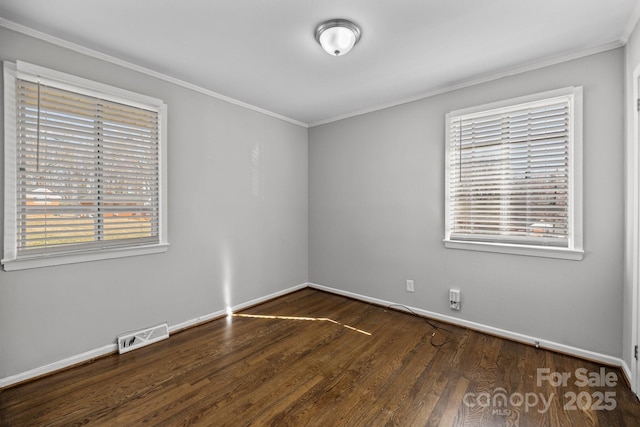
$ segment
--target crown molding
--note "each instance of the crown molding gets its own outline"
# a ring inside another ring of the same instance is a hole
[[[302,127],[308,128],[307,124],[293,119],[235,99],[201,87],[188,82],[118,58],[48,34],[0,17],[0,26],[31,37],[65,48],[90,57],[99,59],[173,84],[223,101],[256,112]]]
[[[640,1],[634,9],[629,17],[627,23],[619,40],[625,46],[630,37],[637,25],[640,20]]]
[[[413,102],[428,98],[445,93],[489,82],[510,76],[532,71],[553,65],[619,48],[625,45],[619,39],[612,42],[577,52],[569,53],[534,62],[520,66],[506,69],[498,72],[467,80],[462,81],[448,85],[410,97],[352,112],[330,118],[309,124],[308,127],[310,128],[346,119]]]
[[[497,80],[501,78],[535,70],[549,66],[618,48],[625,45],[640,19],[640,2],[632,13],[623,33],[618,40],[577,52],[568,53],[479,77],[447,85],[413,96],[332,117],[308,124],[235,99],[201,87],[191,83],[115,57],[39,31],[0,17],[0,26],[53,44],[67,49],[154,77],[211,97],[305,128],[310,128],[358,116],[417,101],[445,93]]]

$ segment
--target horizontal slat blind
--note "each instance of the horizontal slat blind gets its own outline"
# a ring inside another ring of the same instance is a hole
[[[16,79],[17,159],[17,250],[19,256],[37,255],[42,253],[65,252],[113,247],[155,244],[159,243],[159,113],[25,80]]]
[[[569,247],[569,212],[570,170],[569,153],[571,104],[569,98],[559,98],[544,103],[526,104],[509,109],[449,117],[449,226],[451,239]]]

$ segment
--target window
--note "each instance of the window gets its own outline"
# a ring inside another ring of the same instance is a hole
[[[5,192],[4,255],[2,261],[5,271],[160,252],[166,251],[165,140],[166,106],[159,100],[21,62],[4,64],[5,104]]]
[[[446,209],[445,246],[450,248],[477,250],[579,260],[582,256],[582,199],[581,194],[582,130],[582,87],[573,87],[503,102],[451,112],[447,116],[446,184],[445,201]]]

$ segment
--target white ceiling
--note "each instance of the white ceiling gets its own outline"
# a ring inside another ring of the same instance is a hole
[[[196,85],[200,87],[302,123],[312,125],[406,101],[473,81],[569,56],[592,52],[623,45],[640,13],[639,0],[218,0],[0,0],[0,16],[4,19]],[[351,19],[362,27],[362,41],[346,56],[332,57],[323,51],[314,39],[314,29],[320,22],[333,18]]]

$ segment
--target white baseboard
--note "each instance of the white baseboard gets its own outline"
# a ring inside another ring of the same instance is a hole
[[[622,359],[621,362],[622,363],[620,368],[624,376],[627,383],[630,387],[632,391],[638,395],[638,390],[636,390],[632,381],[633,376],[630,368],[624,359]]]
[[[6,387],[26,381],[67,368],[71,366],[80,364],[96,358],[117,352],[117,345],[114,343],[76,355],[75,355],[53,363],[4,378],[0,378],[0,390]],[[229,310],[220,310],[181,323],[169,326],[169,334],[218,318],[226,316]],[[231,307],[231,311],[237,311],[307,287],[307,282],[287,289],[280,291],[249,301],[241,303],[235,306]]]
[[[537,341],[540,347],[566,354],[620,368],[627,379],[631,379],[631,371],[625,362],[620,358],[615,357],[546,340],[506,330],[413,307],[407,307],[414,312],[420,315],[489,334],[532,345]],[[117,345],[112,343],[41,367],[0,379],[0,389],[85,362],[106,355],[117,352]],[[232,312],[238,311],[251,306],[256,305],[304,288],[309,287],[324,291],[383,306],[389,306],[396,303],[329,287],[312,283],[305,283],[230,307]],[[219,310],[169,327],[169,334],[227,315],[229,310]]]
[[[270,300],[305,288],[310,286],[307,282],[284,290],[273,293],[263,297],[258,298],[233,306],[232,309],[233,312],[241,310],[252,306],[257,305]]]
[[[307,282],[284,290],[280,291],[236,305],[226,310],[221,310],[192,319],[169,327],[169,333],[171,334],[187,328],[195,326],[201,323],[204,323],[214,319],[223,317],[229,314],[229,311],[234,312],[241,310],[245,308],[265,302],[270,300],[296,291],[308,287]]]
[[[547,349],[570,355],[611,366],[622,368],[624,375],[631,379],[630,371],[624,362],[621,358],[611,356],[542,339],[482,324],[413,307],[408,307],[410,310],[420,315],[470,329],[527,344],[534,345],[538,342],[540,348]],[[312,283],[307,283],[309,287],[324,291],[383,306],[390,306],[396,303],[341,290],[325,286]]]
[[[83,363],[88,361],[108,354],[117,352],[117,345],[114,343],[96,349],[90,350],[86,352],[40,367],[24,372],[4,378],[0,379],[0,389],[41,376],[70,367],[71,366]]]

